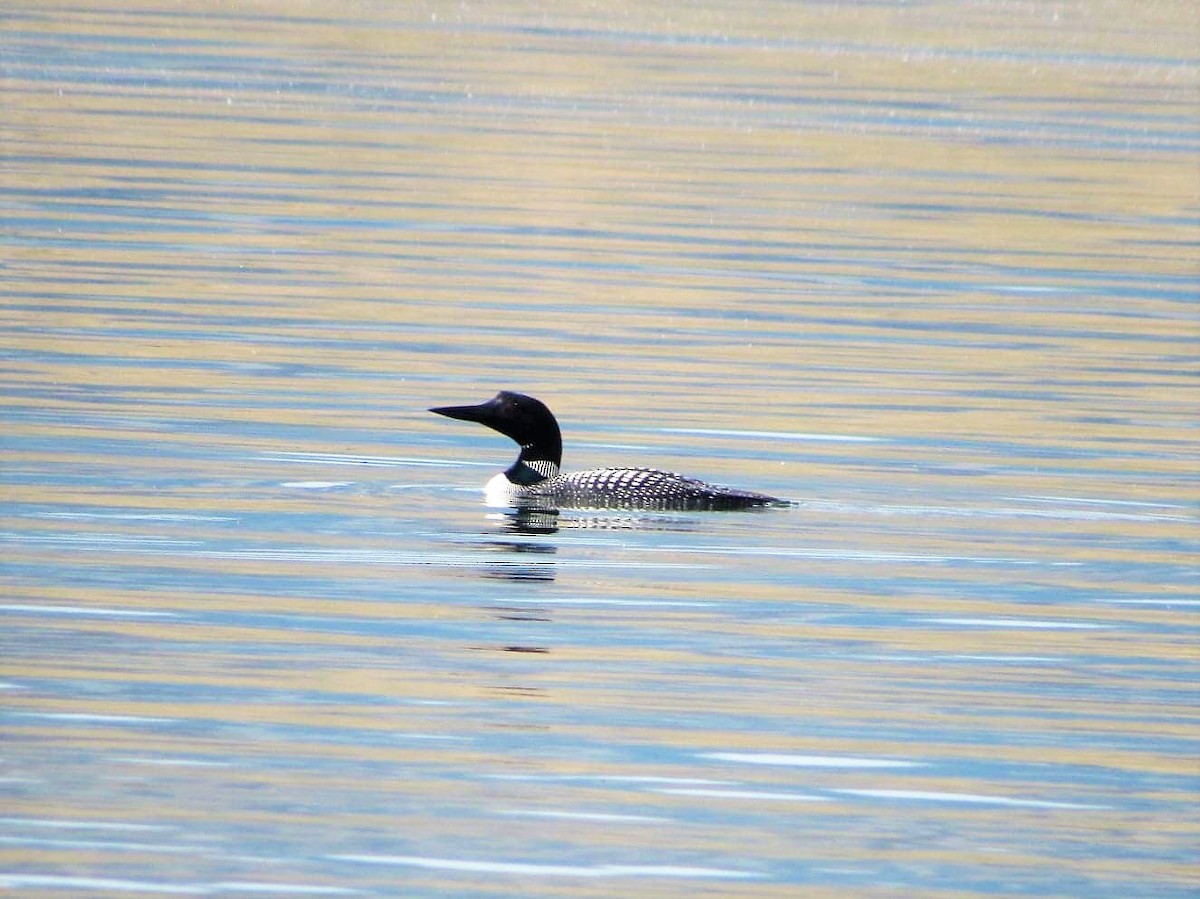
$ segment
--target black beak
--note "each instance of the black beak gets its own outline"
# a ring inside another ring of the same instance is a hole
[[[430,408],[428,411],[455,419],[487,424],[494,407],[494,400],[480,404],[468,406],[451,406]]]

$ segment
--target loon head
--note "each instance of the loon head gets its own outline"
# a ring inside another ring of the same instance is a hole
[[[544,404],[535,398],[515,392],[501,391],[492,399],[479,405],[436,407],[428,410],[437,414],[460,420],[478,422],[513,439],[522,448],[517,460],[505,473],[511,483],[532,484],[557,474],[561,462],[562,446],[560,429],[554,416]]]

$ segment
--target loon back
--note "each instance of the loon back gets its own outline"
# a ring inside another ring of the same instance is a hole
[[[487,505],[546,509],[555,508],[727,511],[772,505],[789,505],[787,501],[767,495],[708,483],[679,474],[646,468],[595,469],[560,475],[562,445],[559,425],[550,410],[536,398],[503,390],[491,400],[475,406],[437,407],[429,411],[456,419],[481,423],[512,438],[521,448],[516,462],[486,485]]]
[[[663,510],[729,511],[784,503],[780,500],[767,495],[708,483],[676,473],[647,468],[623,468],[619,469],[594,469],[559,475],[527,488],[524,497],[528,499],[545,497],[551,506],[582,509],[599,508]]]

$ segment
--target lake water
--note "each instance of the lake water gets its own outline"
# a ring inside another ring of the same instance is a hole
[[[0,199],[4,213],[0,886],[22,895],[641,896],[1195,896],[1200,888],[1197,299],[1200,250],[1200,14],[1192,3],[565,4],[145,3],[15,3],[3,12]],[[530,527],[482,504],[482,485],[516,450],[495,432],[428,414],[427,406],[481,402],[503,387],[542,397],[563,422],[567,468],[647,464],[792,498],[798,506],[742,514],[564,512],[554,527]]]

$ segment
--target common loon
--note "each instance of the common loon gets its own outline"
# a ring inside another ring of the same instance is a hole
[[[560,429],[552,412],[538,399],[518,393],[503,390],[492,399],[479,405],[438,407],[428,410],[450,418],[481,423],[513,439],[521,448],[517,459],[507,470],[491,479],[485,489],[488,506],[543,508],[678,510],[733,510],[773,505],[789,505],[788,501],[763,494],[708,483],[674,473],[646,468],[593,469],[560,475],[562,444]]]

